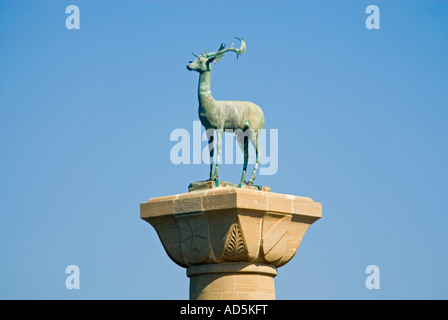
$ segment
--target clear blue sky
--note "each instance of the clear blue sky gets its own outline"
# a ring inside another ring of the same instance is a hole
[[[173,165],[170,160],[170,133],[177,128],[190,129],[197,118],[197,74],[185,69],[192,52],[215,51],[221,42],[231,43],[236,35],[247,39],[247,52],[239,59],[226,57],[213,67],[212,90],[216,99],[253,101],[264,109],[267,129],[279,129],[279,167],[276,175],[258,177],[257,183],[272,187],[272,191],[310,197],[323,204],[323,218],[310,227],[295,258],[280,270],[276,281],[277,299],[448,299],[448,168],[448,3],[444,1],[121,1],[42,1],[0,0],[0,299],[188,299],[188,282],[185,271],[169,260],[153,228],[139,218],[139,204],[149,198],[186,192],[189,183],[207,178],[208,165]],[[66,290],[65,267],[73,264],[81,268],[81,290]],[[72,4],[80,6],[81,27],[78,31],[65,29],[66,7]],[[365,29],[366,7],[372,3],[380,7],[380,30]],[[366,267],[373,264],[380,268],[380,290],[366,290]],[[222,180],[239,181],[240,165],[221,166]]]

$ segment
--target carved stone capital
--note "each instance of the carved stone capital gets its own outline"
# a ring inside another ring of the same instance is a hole
[[[310,198],[239,188],[215,188],[210,190],[198,191],[151,199],[146,203],[141,204],[141,217],[155,228],[166,251],[170,258],[179,265],[186,268],[198,264],[214,264],[234,262],[240,262],[258,264],[267,264],[277,267],[284,265],[294,256],[308,227],[322,216],[321,203],[313,202]]]

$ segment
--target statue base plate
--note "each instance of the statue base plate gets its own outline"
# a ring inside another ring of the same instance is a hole
[[[245,185],[231,183],[226,181],[214,180],[204,180],[206,181],[193,182],[188,186],[188,190],[189,192],[198,191],[216,188],[221,188],[225,187],[229,188],[241,188],[261,191],[270,192],[271,190],[269,187],[253,185],[249,185],[243,184]]]

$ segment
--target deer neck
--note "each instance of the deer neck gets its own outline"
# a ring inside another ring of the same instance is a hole
[[[207,71],[200,73],[198,91],[199,103],[199,107],[204,109],[204,111],[211,112],[212,112],[215,106],[215,101],[212,95],[211,90],[211,71]]]

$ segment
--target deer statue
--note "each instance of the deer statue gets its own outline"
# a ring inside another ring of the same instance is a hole
[[[234,131],[238,142],[244,154],[244,161],[242,174],[240,184],[245,183],[249,152],[249,144],[248,140],[250,140],[254,147],[256,152],[256,160],[253,171],[247,185],[253,185],[258,168],[260,151],[259,140],[260,131],[264,126],[265,121],[263,112],[260,107],[251,102],[243,101],[222,101],[214,99],[211,92],[211,62],[216,63],[223,57],[226,52],[236,52],[237,58],[246,51],[246,42],[242,39],[237,38],[242,43],[239,49],[233,47],[233,43],[229,48],[225,48],[225,44],[221,44],[220,48],[215,52],[198,55],[192,54],[197,58],[186,66],[189,71],[196,71],[200,73],[198,91],[199,105],[199,117],[202,124],[205,127],[209,144],[210,158],[210,180],[217,180],[218,176],[222,145],[222,137],[224,130],[230,129]],[[214,154],[213,142],[215,129],[217,138],[217,155],[216,159],[215,170],[213,171],[214,164],[213,160]]]

